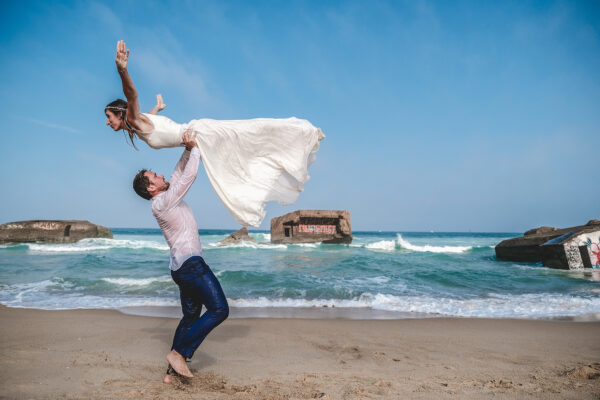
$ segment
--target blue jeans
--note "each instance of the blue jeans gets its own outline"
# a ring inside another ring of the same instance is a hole
[[[195,351],[210,332],[228,317],[229,309],[227,301],[219,282],[209,267],[200,256],[194,256],[185,261],[179,269],[171,272],[172,277],[179,287],[183,316],[175,332],[172,348],[184,357],[188,359],[192,357]],[[202,305],[208,310],[200,317]]]

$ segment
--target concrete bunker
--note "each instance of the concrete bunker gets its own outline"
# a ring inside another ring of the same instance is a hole
[[[540,262],[547,267],[559,269],[569,269],[600,268],[600,220],[590,220],[587,224],[568,228],[541,227],[529,230],[523,236],[504,240],[495,247],[496,256],[498,260],[519,262]]]
[[[329,244],[346,243],[351,243],[353,238],[351,230],[351,224],[349,211],[344,210],[299,210],[271,219],[271,243],[301,243],[320,242]]]

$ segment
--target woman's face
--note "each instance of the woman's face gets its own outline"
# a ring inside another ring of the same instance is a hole
[[[114,131],[118,131],[123,128],[122,127],[123,122],[122,118],[111,111],[107,109],[106,108],[105,113],[105,114],[107,118],[106,123],[106,125],[111,127]]]

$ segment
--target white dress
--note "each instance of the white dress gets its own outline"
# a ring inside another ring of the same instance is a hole
[[[197,141],[202,161],[211,184],[219,197],[236,220],[243,226],[259,226],[265,217],[265,201],[276,201],[284,205],[294,204],[309,177],[307,168],[315,160],[320,141],[325,137],[319,128],[314,127],[309,121],[295,118],[279,119],[264,118],[245,120],[219,120],[205,119],[193,120],[186,124],[179,124],[166,117],[149,114],[143,114],[154,124],[154,130],[149,133],[136,132],[141,139],[154,149],[183,146],[182,141],[183,132],[187,129],[192,129],[197,132]]]

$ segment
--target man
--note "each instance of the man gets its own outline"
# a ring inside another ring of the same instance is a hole
[[[171,366],[177,374],[189,377],[193,376],[186,363],[205,338],[213,329],[227,318],[229,310],[225,296],[219,282],[202,258],[202,249],[196,221],[190,208],[183,199],[196,178],[200,157],[195,138],[195,132],[188,130],[183,133],[183,142],[186,148],[173,173],[170,182],[165,181],[164,176],[142,169],[134,178],[133,187],[137,194],[146,199],[152,201],[152,211],[170,248],[170,267],[172,277],[179,287],[183,316],[176,330],[171,351],[166,357],[170,365],[164,380],[165,384],[171,382]],[[207,311],[200,317],[202,305],[206,305]]]

